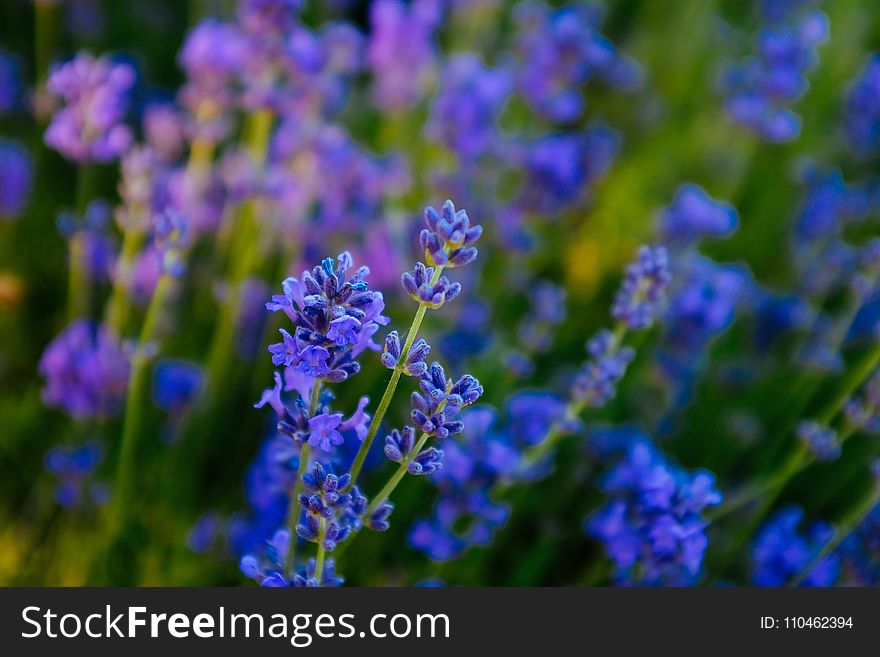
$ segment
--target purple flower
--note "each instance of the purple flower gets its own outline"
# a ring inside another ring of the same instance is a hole
[[[603,507],[588,518],[586,525],[587,532],[602,542],[615,566],[617,580],[634,584],[682,586],[694,582],[699,574],[708,540],[702,515],[704,508],[720,504],[721,496],[714,486],[714,475],[704,471],[688,472],[668,462],[662,454],[649,440],[642,438],[631,443],[624,460],[608,473],[601,485],[610,497]]]
[[[129,368],[129,358],[118,341],[104,326],[85,320],[80,320],[71,324],[46,347],[39,364],[39,372],[46,380],[42,395],[46,404],[61,408],[77,419],[112,416],[120,411],[124,402],[128,382]]]
[[[55,491],[55,500],[61,506],[68,509],[82,505],[85,501],[84,497],[87,493],[93,502],[103,505],[107,500],[107,491],[105,486],[89,481],[90,477],[98,467],[103,457],[103,449],[98,442],[90,442],[78,447],[58,446],[46,453],[45,464],[46,470],[59,479]]]
[[[342,444],[344,440],[338,429],[342,421],[342,414],[338,413],[318,415],[309,419],[308,424],[310,431],[308,442],[313,447],[320,448],[325,451],[331,451],[333,446]]]
[[[409,376],[421,376],[428,369],[425,360],[432,347],[423,339],[419,339],[410,348],[405,362],[402,366],[402,372]],[[381,358],[382,364],[389,369],[394,369],[398,366],[401,355],[401,342],[397,331],[391,331],[386,337],[384,348]]]
[[[706,237],[715,238],[726,237],[735,231],[739,224],[737,210],[731,205],[715,200],[697,185],[689,183],[679,187],[671,204],[662,211],[659,221],[660,236],[664,242],[671,245],[690,245]]]
[[[170,413],[180,413],[196,399],[202,390],[204,382],[204,375],[200,367],[194,363],[183,361],[164,360],[157,364],[154,377],[153,399],[158,407]]]
[[[427,129],[429,136],[439,141],[463,160],[473,160],[489,151],[498,140],[498,119],[510,94],[512,83],[509,73],[502,69],[492,70],[485,67],[475,54],[458,54],[450,57],[442,73],[440,90],[434,101]]]
[[[582,89],[586,83],[597,78],[625,91],[633,90],[640,85],[643,76],[637,63],[621,55],[610,41],[599,33],[597,12],[591,7],[564,7],[554,11],[536,2],[525,2],[516,7],[515,18],[519,33],[516,43],[516,48],[521,60],[518,72],[518,85],[529,104],[544,117],[557,122],[570,122],[579,119],[584,107]]]
[[[327,258],[310,272],[305,271],[300,279],[288,278],[282,283],[282,294],[273,296],[265,307],[272,312],[282,311],[294,322],[295,330],[293,334],[281,328],[282,342],[268,346],[274,364],[290,366],[311,377],[323,379],[329,382],[339,382],[357,373],[361,367],[355,358],[366,348],[378,349],[371,339],[380,325],[387,324],[389,320],[381,314],[384,308],[382,293],[369,291],[366,279],[370,271],[364,266],[347,276],[354,263],[349,253],[344,251],[337,259]]]
[[[623,281],[614,301],[612,314],[615,319],[624,323],[631,329],[641,329],[649,327],[657,315],[659,306],[662,302],[670,279],[667,251],[663,246],[655,247],[643,246],[639,251],[637,260],[627,267]]]
[[[803,421],[796,427],[796,433],[799,439],[805,443],[808,448],[819,461],[831,461],[836,459],[840,455],[841,447],[838,441],[837,434],[835,430],[822,426],[814,421]]]
[[[335,564],[333,559],[326,559],[320,582],[316,579],[316,562],[312,558],[294,574],[284,573],[284,565],[291,539],[290,531],[278,530],[271,538],[265,541],[260,554],[247,554],[241,558],[239,566],[242,573],[264,587],[338,587],[343,583],[343,579],[335,575]]]
[[[800,98],[808,88],[807,75],[815,66],[818,60],[816,49],[828,36],[828,19],[821,11],[810,9],[809,11],[784,13],[758,33],[756,55],[727,68],[722,77],[721,84],[727,112],[733,119],[769,142],[783,142],[793,140],[800,132],[800,118],[788,106]]]
[[[143,117],[143,128],[145,139],[155,153],[163,160],[167,162],[172,162],[178,159],[183,152],[186,139],[184,117],[174,105],[168,104],[152,104],[145,109]]]
[[[602,124],[593,124],[580,133],[556,133],[541,137],[525,147],[523,156],[526,182],[523,186],[521,205],[530,212],[555,214],[582,200],[589,186],[600,179],[608,169],[619,151],[621,138],[619,133]]]
[[[134,68],[126,63],[116,63],[105,57],[97,59],[87,53],[80,53],[74,59],[51,70],[47,84],[50,93],[62,100],[62,106],[55,113],[44,135],[45,143],[68,158],[79,163],[112,161],[126,151],[133,139],[132,130],[123,123],[128,107],[128,96],[137,79]]]
[[[804,528],[804,533],[798,531],[804,517],[804,511],[797,507],[788,507],[778,512],[766,522],[755,538],[751,551],[752,569],[752,583],[757,586],[784,586],[794,577],[799,575],[815,558],[826,543],[832,539],[835,530],[828,524],[818,520]],[[834,555],[829,555],[821,560],[802,581],[803,586],[829,586],[834,584],[839,572],[839,559]]]
[[[370,6],[370,35],[366,54],[367,64],[374,77],[373,97],[377,107],[392,111],[410,108],[421,100],[436,65],[436,48],[433,42],[433,36],[440,19],[441,5],[435,0],[416,0],[408,5],[398,0],[379,0]]]
[[[433,266],[442,265],[448,268],[463,266],[476,259],[478,251],[473,245],[481,237],[483,230],[481,225],[471,225],[466,210],[456,210],[452,200],[446,200],[439,213],[431,206],[425,207],[424,218],[427,227],[420,232],[420,245],[425,251],[426,262]]]
[[[27,151],[16,142],[0,140],[0,219],[13,219],[20,215],[28,203],[33,176],[33,167],[31,159]]]

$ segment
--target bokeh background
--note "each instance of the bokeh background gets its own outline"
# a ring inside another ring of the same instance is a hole
[[[240,556],[258,549],[283,519],[284,492],[259,486],[271,475],[275,418],[252,405],[273,379],[267,347],[286,320],[262,308],[284,279],[346,249],[371,267],[371,288],[383,291],[393,327],[405,332],[414,310],[398,279],[418,258],[422,208],[451,199],[485,229],[477,262],[456,272],[463,295],[427,319],[422,332],[451,373],[476,375],[486,390],[481,402],[497,414],[493,430],[464,432],[454,463],[472,466],[466,473],[404,479],[387,532],[361,531],[335,564],[349,585],[381,585],[874,584],[880,572],[873,371],[876,366],[880,118],[880,15],[870,0],[524,2],[451,0],[294,2],[5,0],[0,7],[0,582],[7,584],[240,585]],[[539,442],[572,396],[589,337],[612,324],[611,307],[627,266],[642,243],[668,246],[671,280],[651,326],[626,337],[636,355],[608,404],[584,412],[537,474],[505,478],[485,446],[520,450]],[[46,87],[52,71],[86,52],[134,73],[115,110],[130,139],[109,153],[71,154],[86,134],[47,136],[68,101]],[[125,402],[126,373],[91,381],[87,362],[46,366],[46,349],[75,319],[104,319],[114,303],[122,303],[115,358],[149,347],[137,409]],[[207,143],[206,181],[188,196],[170,183],[148,199],[149,214],[176,208],[186,224],[186,247],[175,241],[181,227],[153,231],[127,254],[126,218],[138,207],[137,174],[179,176]],[[389,376],[370,351],[359,375],[333,389],[347,418],[362,394],[378,401]],[[382,431],[364,472],[364,489],[375,493],[392,470],[381,454]],[[127,481],[119,482],[124,422],[135,423],[140,437]],[[408,389],[396,395],[385,424],[397,427],[409,414]],[[711,472],[723,502],[703,500],[693,473]],[[626,481],[634,445],[649,445],[652,463]],[[157,318],[148,314],[165,273],[175,286]],[[269,114],[265,162],[255,155],[260,110]],[[240,36],[198,33],[217,20]],[[589,522],[612,507],[623,514],[598,528]],[[137,169],[139,147],[155,158]],[[76,413],[79,390],[89,411]],[[111,399],[95,402],[90,385]]]

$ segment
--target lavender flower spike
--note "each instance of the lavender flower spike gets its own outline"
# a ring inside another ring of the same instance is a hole
[[[63,104],[53,117],[44,135],[45,143],[75,162],[109,162],[121,155],[131,144],[133,137],[131,129],[123,123],[128,106],[128,95],[135,82],[136,74],[132,66],[125,63],[115,63],[106,57],[96,58],[87,53],[80,53],[71,61],[56,67],[51,71],[47,84],[49,92],[61,99]]]
[[[426,207],[425,212],[425,221],[428,227],[420,232],[420,243],[425,252],[426,261],[431,265],[444,265],[449,268],[463,266],[475,260],[477,256],[477,249],[471,246],[482,236],[483,228],[479,225],[471,226],[466,210],[456,210],[452,200],[445,200],[439,215],[433,207]]]
[[[627,267],[622,285],[616,296],[612,309],[612,314],[615,319],[626,324],[629,329],[641,329],[650,327],[657,313],[670,279],[667,251],[663,246],[654,247],[644,246],[638,252],[638,260]]]

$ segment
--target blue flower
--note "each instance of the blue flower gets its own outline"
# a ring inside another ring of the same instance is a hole
[[[804,528],[804,533],[798,532],[804,518],[804,511],[797,507],[789,507],[779,511],[767,521],[757,535],[751,549],[752,569],[752,583],[758,586],[784,586],[794,577],[799,575],[811,563],[834,534],[833,528],[825,522],[818,520]],[[821,560],[802,581],[803,586],[831,586],[838,577],[839,561],[835,555],[829,555]]]
[[[699,186],[689,183],[679,187],[671,204],[662,211],[659,222],[659,228],[663,242],[672,245],[689,245],[705,237],[718,238],[728,236],[736,230],[739,222],[737,211],[732,205],[714,200]]]
[[[200,367],[196,364],[183,361],[164,360],[157,364],[154,377],[153,399],[160,408],[169,412],[179,412],[191,404],[198,396],[203,388],[204,380],[204,375]]]
[[[847,93],[845,118],[848,141],[851,148],[858,153],[866,156],[877,152],[880,147],[880,54],[874,52],[868,59]]]
[[[616,578],[623,582],[652,585],[686,585],[695,581],[701,569],[703,558],[708,542],[702,513],[706,508],[720,503],[722,497],[715,487],[714,475],[705,471],[688,472],[670,463],[650,441],[645,438],[631,442],[624,460],[612,469],[603,480],[602,487],[610,497],[607,503],[587,520],[586,531],[603,543],[616,568]]]
[[[640,329],[649,327],[656,316],[670,279],[667,251],[663,246],[653,247],[643,246],[639,251],[637,260],[627,266],[622,284],[615,298],[612,310],[613,317],[619,321],[624,322],[630,329]]]

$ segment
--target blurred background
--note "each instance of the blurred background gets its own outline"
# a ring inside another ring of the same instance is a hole
[[[415,309],[398,282],[418,259],[423,207],[451,199],[485,229],[477,262],[454,272],[463,294],[427,319],[421,331],[453,378],[469,372],[486,388],[478,408],[437,474],[403,479],[387,532],[361,531],[337,558],[336,571],[351,585],[875,584],[880,572],[875,419],[880,215],[880,17],[870,0],[511,2],[500,0],[173,1],[3,0],[0,16],[0,581],[7,585],[242,585],[239,558],[260,550],[285,521],[296,461],[269,410],[252,408],[273,379],[268,347],[289,320],[264,308],[283,280],[345,250],[371,269],[370,289],[383,291],[391,327],[405,333]],[[590,338],[613,322],[614,297],[642,243],[667,246],[670,280],[647,326],[625,335],[634,356],[607,403],[590,405],[532,472],[511,474],[498,460],[541,444],[576,396]],[[334,387],[335,403],[347,418],[365,394],[373,411],[389,377],[375,353],[365,353],[360,374]],[[409,386],[393,400],[361,480],[375,494],[392,470],[382,454],[383,437],[409,415]],[[359,445],[348,437],[334,458],[345,470]]]

